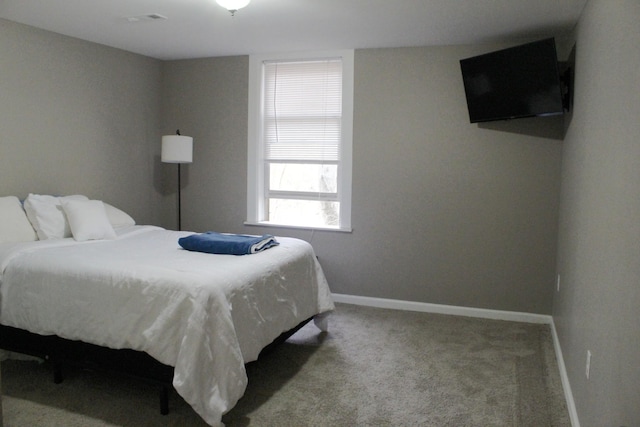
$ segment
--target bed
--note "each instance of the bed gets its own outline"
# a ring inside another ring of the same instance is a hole
[[[194,233],[165,230],[156,226],[137,225],[128,215],[114,207],[98,201],[43,197],[56,208],[48,213],[62,212],[64,224],[57,223],[58,237],[47,237],[45,231],[51,218],[35,217],[29,198],[24,202],[26,223],[18,220],[16,199],[0,198],[0,213],[13,224],[8,228],[0,226],[0,234],[5,236],[0,245],[0,325],[46,338],[51,337],[117,350],[130,350],[147,354],[161,364],[172,368],[172,386],[209,425],[219,425],[222,415],[231,409],[244,393],[247,383],[244,365],[256,359],[263,348],[287,331],[314,317],[321,328],[326,329],[326,316],[334,307],[325,277],[310,245],[302,240],[278,237],[278,245],[258,253],[242,256],[209,254],[184,250],[178,244],[178,239]],[[5,215],[6,204],[13,207],[10,215]]]

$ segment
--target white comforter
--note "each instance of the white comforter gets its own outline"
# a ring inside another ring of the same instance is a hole
[[[0,245],[0,323],[44,335],[51,334],[113,348],[127,348],[144,351],[161,362],[175,367],[173,385],[180,395],[211,425],[219,425],[223,414],[233,407],[244,392],[247,382],[244,364],[256,359],[261,349],[280,334],[315,314],[327,312],[334,308],[326,280],[310,245],[298,239],[278,238],[280,245],[260,253],[246,256],[214,255],[182,250],[177,243],[178,238],[192,233],[170,231],[150,226],[136,226],[118,230],[117,240],[77,242],[71,239]]]

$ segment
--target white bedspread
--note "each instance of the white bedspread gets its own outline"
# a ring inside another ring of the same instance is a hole
[[[221,416],[233,407],[245,391],[247,380],[244,364],[256,359],[261,349],[280,334],[313,315],[334,309],[327,283],[310,244],[301,240],[278,237],[280,245],[258,254],[242,256],[216,255],[184,251],[177,243],[178,238],[192,233],[171,231],[149,226],[135,226],[119,230],[117,240],[80,242],[69,239],[0,245],[0,323],[45,335],[51,334],[113,348],[127,348],[144,351],[161,362],[175,367],[173,385],[178,392],[207,423],[220,425]]]

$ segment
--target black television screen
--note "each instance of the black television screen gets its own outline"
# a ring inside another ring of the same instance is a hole
[[[562,94],[555,43],[555,39],[551,38],[461,60],[460,62],[470,119],[471,123],[537,116],[557,115],[564,113]]]

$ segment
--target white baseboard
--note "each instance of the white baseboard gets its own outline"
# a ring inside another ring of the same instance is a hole
[[[530,313],[505,311],[435,304],[400,300],[338,294],[333,293],[334,302],[383,308],[462,316],[481,318],[550,325],[557,361],[559,367],[561,379],[572,427],[580,427],[576,409],[559,341],[552,316]]]
[[[560,344],[554,322],[552,320],[551,325],[551,329],[555,352],[560,373],[561,379],[569,414],[572,427],[580,427],[577,411],[570,384]]]
[[[464,307],[399,300],[340,294],[332,294],[335,302],[342,303],[375,307],[393,309],[453,315],[482,318],[530,323],[545,324],[552,324],[552,316],[530,313],[494,310],[478,308]]]

